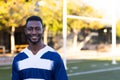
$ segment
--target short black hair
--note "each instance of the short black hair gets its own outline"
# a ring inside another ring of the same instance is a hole
[[[33,15],[33,16],[28,17],[26,21],[26,26],[28,22],[29,21],[40,21],[43,26],[43,23],[41,17]]]

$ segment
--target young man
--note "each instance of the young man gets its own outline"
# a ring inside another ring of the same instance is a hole
[[[17,55],[15,57],[13,61],[12,68],[12,80],[68,80],[68,79],[64,65],[62,60],[59,54],[52,48],[47,45],[46,45],[42,42],[43,26],[42,19],[40,17],[36,16],[30,16],[27,20],[26,22],[25,33],[26,36],[29,44],[28,47],[27,47]]]

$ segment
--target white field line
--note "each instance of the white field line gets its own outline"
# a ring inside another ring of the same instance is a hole
[[[71,73],[67,75],[69,76],[73,76],[82,75],[95,73],[105,72],[109,71],[120,70],[120,67],[116,67],[112,68],[102,69],[96,70],[94,70],[82,72]]]
[[[66,64],[68,64],[77,63],[82,62],[84,61],[71,61]]]
[[[0,70],[9,69],[12,67],[0,67]]]

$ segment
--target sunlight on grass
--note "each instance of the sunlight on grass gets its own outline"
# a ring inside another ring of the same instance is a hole
[[[68,72],[69,80],[113,80],[115,79],[112,77],[119,77],[116,79],[115,80],[119,80],[119,78],[120,78],[118,74],[120,74],[120,66],[119,68],[120,64],[120,61],[118,60],[117,59],[117,64],[113,65],[112,63],[111,65],[111,59],[104,60],[106,59],[104,58],[105,59],[90,60],[69,60],[68,63],[67,68],[68,66],[67,74]]]

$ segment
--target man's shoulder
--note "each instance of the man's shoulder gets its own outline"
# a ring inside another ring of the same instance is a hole
[[[23,52],[21,52],[17,54],[16,55],[14,58],[15,61],[19,61],[24,59],[29,57]]]
[[[48,49],[47,54],[47,55],[56,56],[60,56],[58,52],[53,48],[49,46],[48,45],[47,51]]]
[[[56,52],[57,51],[53,48],[49,46],[46,46],[46,48],[47,50],[52,52]]]
[[[61,59],[61,57],[59,53],[54,49],[53,48],[48,46],[47,51],[44,55],[43,54],[41,58],[47,58],[45,59],[56,60],[54,61]]]

